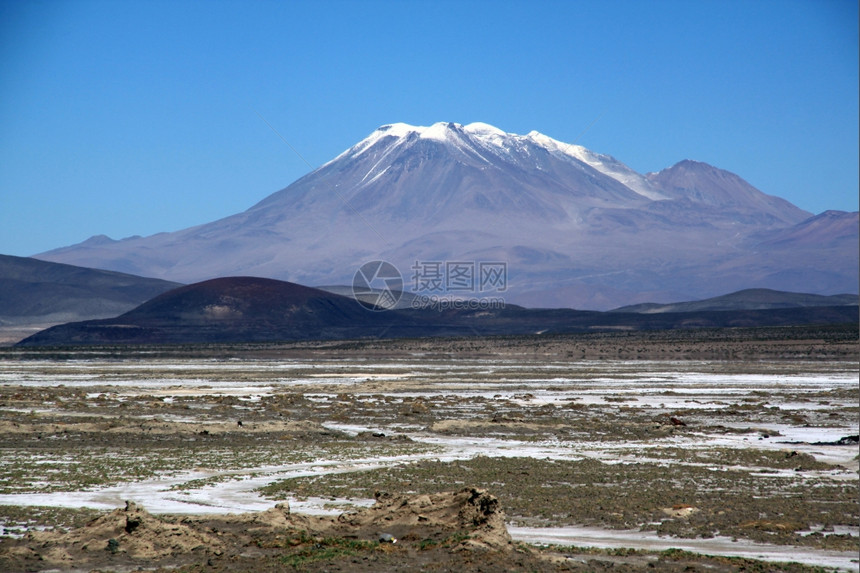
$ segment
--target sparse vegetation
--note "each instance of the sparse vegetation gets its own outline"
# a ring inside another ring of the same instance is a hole
[[[469,487],[483,487],[497,496],[511,523],[523,526],[588,526],[656,532],[670,539],[703,540],[718,536],[794,546],[806,550],[858,551],[857,446],[815,445],[821,438],[797,441],[797,435],[848,437],[860,412],[856,383],[805,384],[802,377],[852,381],[857,368],[856,328],[818,327],[798,330],[763,329],[687,332],[421,340],[346,341],[222,346],[0,350],[4,375],[0,393],[0,494],[44,495],[101,490],[122,484],[158,479],[153,495],[202,504],[201,492],[242,490],[244,496],[315,503],[321,511],[342,511],[374,497],[379,490],[420,495]],[[170,562],[184,571],[283,568],[312,571],[333,568],[362,571],[444,563],[452,570],[470,570],[469,531],[413,532],[394,544],[379,543],[377,538],[311,534],[300,529],[241,537],[263,553],[257,563],[241,557],[245,545],[212,550],[193,562]],[[717,571],[811,571],[797,564],[766,565],[745,559],[708,558],[676,551],[658,553],[632,549],[534,548],[514,543],[516,558],[503,560],[509,570],[606,570],[618,564],[637,570],[656,564],[667,572],[702,565]],[[0,553],[29,531],[78,528],[104,512],[7,505],[0,508],[5,541],[0,540]],[[118,539],[114,554],[99,546],[104,559],[123,559],[126,541]],[[229,518],[218,519],[203,529],[232,532]],[[713,360],[724,354],[748,359]]]

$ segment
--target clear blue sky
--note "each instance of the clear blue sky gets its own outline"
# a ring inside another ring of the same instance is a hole
[[[315,168],[386,123],[487,122],[511,133],[539,132],[613,156],[640,172],[656,171],[689,157],[735,172],[766,193],[778,195],[809,211],[858,210],[858,3],[854,0],[535,1],[147,1],[5,0],[0,3],[0,254],[30,255],[104,233],[114,238],[176,230],[239,212],[310,171],[258,116],[263,115]]]

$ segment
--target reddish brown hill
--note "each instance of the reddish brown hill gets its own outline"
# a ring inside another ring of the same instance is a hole
[[[313,317],[327,324],[351,323],[368,314],[351,299],[294,283],[255,277],[227,277],[213,279],[175,289],[156,297],[118,318],[145,318],[149,320],[174,320],[197,321],[230,320],[234,321],[253,320],[269,320],[276,317],[285,319],[301,317],[306,321]]]

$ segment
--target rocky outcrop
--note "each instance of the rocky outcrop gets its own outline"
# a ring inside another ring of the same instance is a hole
[[[286,551],[311,554],[318,549],[353,543],[375,557],[386,554],[385,546],[394,547],[406,560],[419,553],[426,556],[435,551],[442,555],[475,551],[500,556],[514,549],[498,499],[485,490],[469,487],[459,491],[424,495],[397,495],[378,493],[376,505],[334,517],[293,514],[285,502],[263,512],[221,516],[182,516],[152,515],[134,502],[98,517],[82,527],[66,531],[32,531],[19,540],[7,539],[0,547],[0,570],[8,571],[49,569],[72,570],[97,568],[126,569],[140,567],[172,567],[191,564],[221,564],[229,569],[231,560],[259,553],[260,558],[277,560]]]

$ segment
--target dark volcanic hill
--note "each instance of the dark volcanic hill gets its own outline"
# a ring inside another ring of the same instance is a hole
[[[857,316],[857,307],[826,307],[765,310],[647,314],[612,312],[578,311],[567,309],[527,309],[511,305],[502,308],[456,309],[443,310],[428,308],[404,310],[370,311],[351,298],[287,282],[253,277],[227,277],[184,286],[165,293],[114,319],[93,320],[59,325],[40,332],[20,342],[21,346],[46,346],[138,344],[203,343],[441,336],[474,336],[579,332],[599,330],[635,330],[702,327],[851,323]]]
[[[206,342],[345,338],[379,335],[389,326],[391,317],[365,310],[353,300],[296,284],[270,279],[246,277],[226,277],[184,286],[160,295],[130,311],[113,319],[88,321],[57,326],[26,339],[22,344],[69,344]]]
[[[38,324],[43,326],[77,320],[110,317],[129,310],[159,294],[177,287],[177,283],[119,273],[48,262],[30,258],[0,255],[0,326],[24,326]]]
[[[858,226],[855,213],[816,217],[779,198],[757,190],[739,176],[701,162],[685,161],[657,173],[642,176],[613,158],[533,132],[526,135],[509,134],[486,124],[438,123],[431,126],[386,125],[324,165],[238,215],[179,231],[116,241],[101,237],[39,255],[44,259],[190,282],[226,275],[264,276],[307,284],[350,284],[355,271],[368,260],[387,260],[398,266],[407,288],[415,262],[503,262],[507,264],[506,301],[532,307],[570,307],[604,309],[648,301],[696,300],[747,288],[766,288],[823,294],[858,291]]]

